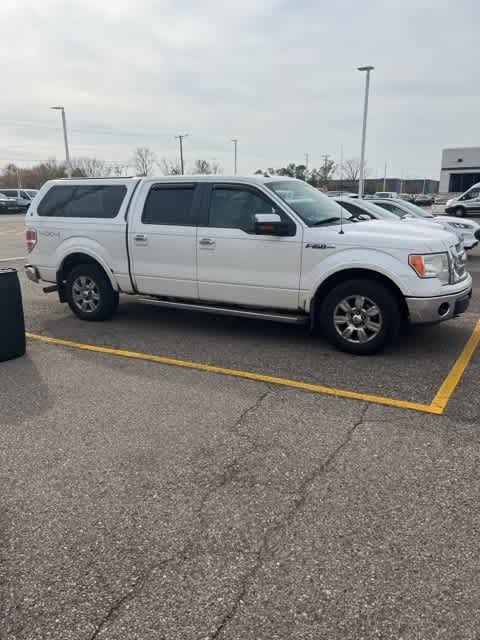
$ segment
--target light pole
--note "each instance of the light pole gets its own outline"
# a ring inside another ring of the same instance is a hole
[[[67,177],[70,178],[72,177],[72,172],[70,159],[68,142],[67,129],[65,110],[63,106],[55,106],[50,109],[61,111],[62,117],[63,132],[64,138],[65,149],[66,163],[66,167]]]
[[[359,186],[359,198],[363,198],[364,190],[365,157],[366,128],[367,126],[368,102],[369,96],[370,72],[375,68],[372,66],[365,66],[357,68],[359,71],[366,72],[365,94],[364,105],[362,135],[360,165]]]
[[[184,175],[184,169],[183,148],[183,139],[189,135],[187,134],[180,134],[174,137],[179,140],[180,155],[181,171],[181,175]]]
[[[231,141],[234,145],[234,175],[237,175],[238,169],[238,139],[232,139]]]

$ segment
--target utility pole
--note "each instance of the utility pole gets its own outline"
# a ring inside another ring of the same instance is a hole
[[[358,71],[366,72],[365,92],[364,103],[362,135],[361,150],[360,165],[359,188],[359,198],[363,198],[364,190],[365,159],[366,134],[367,122],[370,79],[370,74],[374,67],[372,66],[358,67]]]
[[[61,111],[64,140],[66,161],[66,167],[67,177],[70,178],[72,177],[72,169],[70,160],[68,140],[67,131],[67,126],[66,119],[65,110],[63,106],[55,106],[50,109]]]
[[[179,140],[180,157],[181,171],[181,175],[184,175],[184,168],[183,147],[183,139],[189,135],[187,134],[180,134],[174,137]]]
[[[307,175],[309,163],[309,155],[307,152],[305,155],[305,168],[304,177],[305,183],[307,180]]]
[[[383,188],[383,191],[386,191],[386,184],[387,168],[387,164],[385,161],[384,170]]]
[[[18,167],[16,167],[17,183],[17,188],[20,189],[22,188],[21,180],[21,176],[20,171]]]
[[[422,195],[423,194],[425,194],[426,186],[426,178],[424,178],[423,183]]]
[[[233,142],[234,146],[234,175],[237,175],[238,169],[238,139],[232,139],[231,141]]]

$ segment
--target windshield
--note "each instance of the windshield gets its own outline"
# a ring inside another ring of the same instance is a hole
[[[416,205],[406,201],[402,201],[402,208],[404,209],[416,217],[427,218],[434,218],[434,216],[430,213],[421,208]]]
[[[277,182],[269,182],[265,185],[277,195],[310,227],[331,224],[339,224],[341,219],[348,222],[349,215],[342,211],[342,208],[337,203],[306,183],[294,180],[284,180]]]
[[[379,206],[373,203],[366,201],[362,200],[360,204],[360,202],[355,201],[354,205],[368,214],[371,214],[374,218],[378,219],[393,220],[398,221],[398,216],[394,213]]]
[[[35,197],[38,192],[37,190],[32,190],[28,189],[24,191],[33,199]]]

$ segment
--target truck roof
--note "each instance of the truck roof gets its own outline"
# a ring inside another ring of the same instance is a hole
[[[145,177],[141,176],[115,177],[90,178],[85,177],[71,178],[63,178],[49,181],[49,183],[62,184],[108,184],[121,182],[125,183],[134,182],[158,183],[191,182],[220,182],[233,183],[237,182],[242,183],[259,184],[263,184],[274,181],[285,180],[297,180],[287,176],[272,176],[258,175],[230,176],[215,174],[208,175],[183,175],[161,176],[149,176]]]

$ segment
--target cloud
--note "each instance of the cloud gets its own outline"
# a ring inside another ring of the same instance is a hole
[[[345,0],[327,5],[309,0],[263,0],[185,2],[67,1],[46,0],[42,3],[4,0],[0,9],[2,28],[2,100],[0,104],[0,161],[63,156],[59,114],[48,107],[62,103],[67,109],[72,154],[124,161],[136,145],[149,145],[159,156],[174,157],[176,153],[175,133],[190,133],[185,145],[186,158],[218,158],[230,172],[232,163],[231,137],[238,137],[241,171],[302,161],[308,151],[311,165],[320,164],[323,152],[339,158],[341,144],[346,157],[359,155],[364,76],[355,69],[361,64],[374,64],[368,127],[367,156],[369,167],[379,168],[386,160],[394,173],[409,172],[437,177],[441,147],[479,144],[471,135],[477,126],[480,97],[475,75],[476,35],[480,6],[468,0],[459,3],[379,0],[362,3]]]

